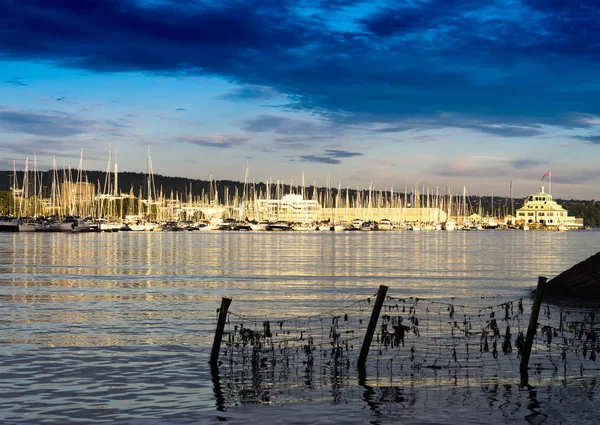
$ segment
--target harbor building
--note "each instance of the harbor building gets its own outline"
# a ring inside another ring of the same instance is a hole
[[[583,219],[574,217],[568,215],[568,211],[551,198],[553,196],[544,192],[544,186],[541,186],[539,193],[530,195],[525,201],[524,205],[517,210],[517,223],[522,224],[535,225],[545,227],[553,227],[566,226],[570,228],[579,228],[583,227]]]
[[[95,195],[95,184],[86,182],[61,182],[60,187],[61,201],[62,205],[90,204],[93,200]]]
[[[393,223],[443,223],[447,221],[448,217],[447,213],[440,208],[400,207],[396,207],[346,208],[343,207],[339,208],[322,208],[321,215],[322,220],[332,219],[336,223],[341,221],[349,223],[354,219],[366,220],[379,222],[382,219],[389,219]]]
[[[257,206],[260,219],[265,220],[280,220],[301,223],[313,223],[317,221],[320,208],[318,201],[314,200],[303,199],[303,195],[291,194],[282,196],[281,200],[267,200],[263,199],[257,201]]]

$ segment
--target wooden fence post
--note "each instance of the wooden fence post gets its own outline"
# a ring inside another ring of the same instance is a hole
[[[364,369],[369,350],[377,324],[382,306],[389,286],[380,285],[377,296],[366,332],[359,357],[358,361],[358,365],[359,369]]]
[[[224,328],[226,322],[228,309],[232,301],[230,298],[222,298],[222,301],[220,309],[219,316],[212,349],[210,361],[210,365],[214,368],[218,365],[218,360],[219,354]]]
[[[528,365],[532,348],[533,342],[537,329],[538,319],[543,297],[544,285],[547,281],[547,277],[539,276],[535,296],[534,302],[533,304],[522,356],[520,364],[521,385],[528,385]]]

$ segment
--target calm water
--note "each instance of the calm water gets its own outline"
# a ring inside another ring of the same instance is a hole
[[[534,389],[521,388],[513,381],[412,382],[404,388],[356,386],[341,388],[329,384],[307,391],[283,389],[266,402],[221,399],[207,366],[220,297],[232,297],[231,312],[256,316],[277,317],[330,310],[374,294],[381,283],[390,286],[389,295],[446,300],[453,297],[466,304],[494,304],[524,296],[533,289],[540,274],[551,277],[600,250],[600,232],[482,231],[478,232],[344,232],[340,233],[236,232],[180,232],[89,234],[0,234],[0,390],[0,423],[88,423],[93,420],[111,423],[283,423],[456,423],[457,419],[465,423],[549,423],[598,423],[597,399],[600,390],[594,378],[537,382]]]

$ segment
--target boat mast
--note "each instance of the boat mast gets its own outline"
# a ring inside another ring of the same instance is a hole
[[[37,166],[37,157],[35,151],[34,154],[34,177],[33,192],[34,212],[34,217],[37,217]]]

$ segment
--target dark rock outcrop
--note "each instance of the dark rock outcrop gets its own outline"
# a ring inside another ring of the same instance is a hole
[[[561,273],[546,283],[544,290],[544,295],[587,299],[592,300],[600,300],[600,251],[598,253]]]

